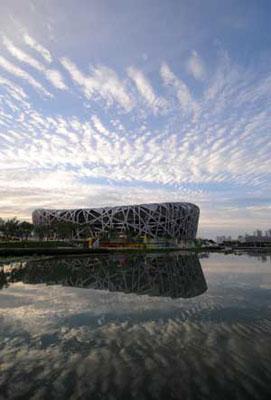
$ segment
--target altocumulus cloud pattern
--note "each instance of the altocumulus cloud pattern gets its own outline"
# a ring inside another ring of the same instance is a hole
[[[87,224],[91,235],[96,235],[113,229],[122,232],[129,230],[137,234],[145,234],[153,238],[160,237],[168,237],[180,239],[194,239],[196,235],[199,217],[199,209],[196,205],[189,203],[176,203],[145,204],[128,206],[83,209],[63,210],[49,210],[41,209],[33,211],[33,221],[35,225],[51,225],[55,223],[66,222],[70,222],[76,224],[84,230]]]
[[[154,15],[152,2],[142,2],[142,7],[132,2],[105,2],[107,7],[98,6],[101,2],[69,2],[65,9],[52,2],[46,2],[46,7],[35,1],[30,8],[26,0],[0,3],[0,213],[2,218],[17,217],[28,218],[34,209],[75,208],[84,207],[176,201],[196,202],[201,207],[201,236],[236,233],[241,230],[269,229],[271,200],[270,195],[271,122],[270,117],[270,44],[262,38],[264,25],[266,30],[265,38],[270,38],[269,10],[264,11],[259,18],[258,3],[230,8],[215,7],[217,15],[212,14],[211,2],[199,2],[198,7],[192,7],[189,2],[157,2]],[[194,12],[198,17],[195,26],[189,22],[195,18]],[[217,38],[229,38],[233,40],[217,42]],[[239,15],[242,20],[242,29],[236,21]],[[167,14],[167,30],[162,28]],[[246,22],[242,18],[249,12],[250,16]],[[249,49],[244,50],[244,36]],[[210,22],[210,14],[216,29]]]

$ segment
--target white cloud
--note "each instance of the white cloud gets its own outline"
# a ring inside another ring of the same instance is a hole
[[[27,34],[24,34],[23,36],[25,43],[40,54],[43,58],[43,59],[49,63],[53,62],[52,61],[52,57],[49,51],[44,47],[35,41],[32,37]]]
[[[176,91],[176,94],[180,104],[184,111],[192,111],[193,105],[192,97],[189,89],[185,83],[174,74],[166,63],[163,63],[160,72],[161,72],[161,76],[165,85],[173,87]]]
[[[0,85],[6,85],[13,93],[22,98],[26,98],[28,97],[23,89],[19,86],[13,82],[7,79],[0,76]]]
[[[44,66],[38,61],[15,46],[8,38],[4,36],[3,38],[3,42],[8,51],[15,57],[20,61],[27,64],[41,72],[44,71]]]
[[[84,75],[73,62],[66,58],[62,58],[61,62],[63,66],[69,73],[74,82],[81,86],[86,97],[90,99],[96,96],[101,97],[105,100],[108,105],[111,105],[115,102],[128,112],[133,108],[133,103],[132,99],[128,93],[124,83],[120,80],[115,72],[110,68],[102,66],[92,67],[90,75]]]
[[[8,38],[4,37],[3,42],[8,51],[18,60],[29,65],[33,68],[37,70],[41,73],[45,75],[46,79],[55,87],[62,90],[67,89],[67,88],[59,71],[50,69],[48,69],[41,63],[21,50],[12,43]]]
[[[196,51],[193,51],[186,64],[186,66],[188,73],[192,75],[196,80],[202,80],[204,79],[206,74],[204,65],[202,61]]]
[[[46,76],[49,81],[57,88],[61,90],[66,90],[67,88],[66,84],[64,83],[63,78],[60,72],[56,70],[49,69],[47,70],[46,71]]]
[[[117,184],[104,185],[96,184],[78,183],[78,176],[69,171],[45,170],[36,170],[36,174],[30,177],[28,170],[22,170],[14,171],[6,169],[0,175],[0,208],[2,217],[8,217],[14,215],[26,218],[29,218],[33,209],[42,207],[49,208],[67,208],[104,206],[141,203],[147,202],[178,201],[186,198],[187,201],[197,194],[181,192],[177,190],[169,192],[163,188],[149,189],[143,186],[122,186]],[[197,193],[198,199],[201,195]]]
[[[111,74],[102,81],[93,68],[89,75],[84,75],[70,60],[62,59],[63,66],[69,71],[73,81],[81,87],[89,101],[90,107],[77,117],[74,113],[48,111],[29,104],[29,99],[21,88],[5,78],[0,78],[0,168],[1,172],[0,187],[2,194],[0,209],[3,214],[27,215],[31,207],[44,205],[57,207],[62,202],[64,207],[69,206],[108,205],[165,200],[185,200],[196,201],[202,208],[201,220],[203,225],[213,231],[232,226],[235,221],[249,229],[258,220],[261,227],[267,227],[269,207],[264,207],[256,219],[257,201],[252,209],[239,207],[237,211],[228,207],[228,202],[242,192],[244,197],[249,198],[257,193],[258,198],[269,196],[271,143],[270,138],[269,99],[270,75],[255,79],[254,73],[244,75],[243,71],[230,63],[221,62],[217,67],[217,71],[206,83],[206,91],[192,98],[188,86],[164,63],[160,71],[164,85],[159,91],[170,105],[169,115],[147,113],[142,117],[141,112],[148,108],[130,95],[125,84],[121,82],[133,106],[128,119],[126,114],[115,115],[120,104],[127,108],[126,100],[121,100],[111,86]],[[157,97],[152,89],[148,94],[148,100],[152,105]],[[77,101],[76,106],[81,106],[85,99],[72,98],[73,102]],[[105,110],[104,100],[113,106]],[[139,85],[146,83],[144,79],[138,81]],[[20,195],[25,200],[19,202]],[[29,175],[34,177],[27,182]]]
[[[108,137],[112,137],[112,133],[109,132],[102,123],[98,116],[97,115],[93,115],[91,118],[92,121],[95,129],[99,132],[103,134]]]
[[[51,97],[51,94],[43,87],[41,83],[40,83],[29,74],[29,73],[18,67],[4,58],[4,57],[0,56],[0,66],[4,69],[9,73],[15,76],[24,80],[33,87],[45,95]]]
[[[166,100],[155,95],[155,93],[150,83],[144,75],[143,72],[138,69],[133,67],[128,67],[127,72],[128,76],[133,80],[139,93],[143,98],[146,102],[147,104],[155,113],[166,106],[167,104]]]

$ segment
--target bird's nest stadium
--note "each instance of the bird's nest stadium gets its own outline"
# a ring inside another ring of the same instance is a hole
[[[126,233],[128,232],[135,235],[145,235],[151,238],[162,238],[164,237],[181,240],[193,240],[196,236],[200,211],[198,206],[190,203],[180,202],[168,202],[166,203],[156,203],[110,207],[79,209],[38,209],[33,212],[32,216],[34,225],[38,226],[43,225],[48,226],[52,226],[58,223],[71,223],[75,225],[79,231],[83,231],[87,228],[89,234],[94,237],[98,237],[105,232],[114,231]]]

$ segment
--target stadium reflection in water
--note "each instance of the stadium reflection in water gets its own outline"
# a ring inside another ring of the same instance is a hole
[[[271,260],[268,254],[258,257],[245,255],[201,254],[201,266],[196,255],[172,253],[138,254],[105,255],[81,257],[21,259],[17,262],[9,262],[5,259],[0,259],[0,387],[0,399],[36,399],[153,400],[208,400],[232,399],[237,400],[269,400],[271,392],[271,312]]]
[[[42,283],[85,288],[124,292],[125,293],[146,294],[152,296],[159,296],[175,298],[189,298],[197,296],[205,292],[207,287],[198,257],[194,255],[158,255],[151,254],[132,256],[126,255],[83,257],[50,258],[46,260],[34,260],[11,264],[0,270],[0,287],[7,286],[12,283],[21,282],[32,284],[38,284]]]

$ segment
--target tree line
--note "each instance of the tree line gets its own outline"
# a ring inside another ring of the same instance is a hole
[[[0,240],[29,240],[30,238],[42,240],[54,240],[58,239],[63,240],[82,239],[92,237],[93,233],[89,224],[88,223],[79,225],[72,222],[62,221],[54,221],[47,225],[46,224],[36,225],[26,221],[20,221],[15,217],[5,220],[0,217]],[[138,240],[143,237],[141,234],[135,233],[133,229],[128,227],[120,232],[118,229],[109,226],[106,231],[100,232],[98,236],[102,240],[112,240],[119,238],[121,234],[126,236],[129,241]]]
[[[26,221],[19,221],[16,217],[4,220],[0,217],[0,239],[5,240],[28,240],[33,237],[40,240],[53,239],[71,239],[75,237],[76,233],[76,224],[71,223],[67,222],[58,222],[54,224],[49,225],[45,225],[35,226],[31,223]]]
[[[21,239],[28,240],[32,233],[34,227],[32,223],[25,221],[20,221],[15,217],[10,219],[5,220],[1,218],[0,219],[0,229],[1,237],[8,240],[15,238]]]

